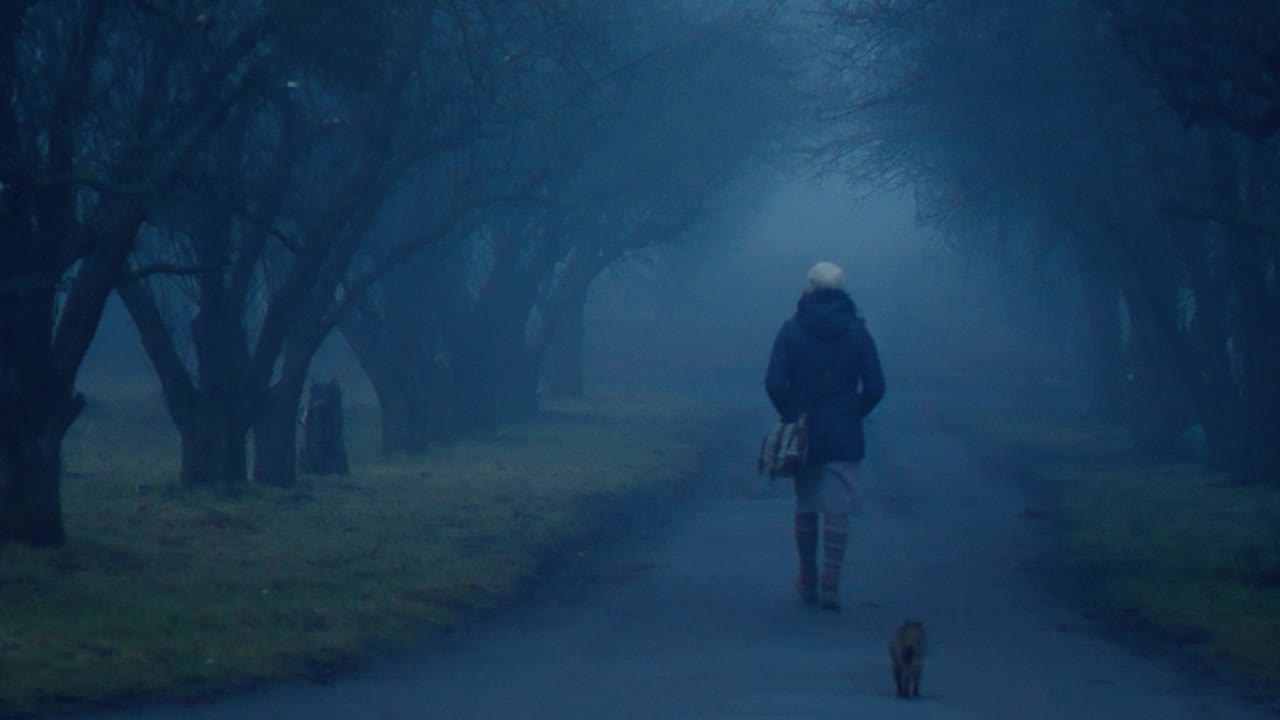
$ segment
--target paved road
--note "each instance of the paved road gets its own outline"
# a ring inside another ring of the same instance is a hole
[[[843,614],[824,613],[800,606],[794,594],[790,504],[785,491],[753,477],[752,456],[764,415],[710,449],[702,494],[663,528],[638,532],[622,546],[586,559],[596,581],[563,586],[527,608],[412,657],[399,658],[327,686],[295,685],[202,706],[161,707],[119,714],[128,718],[201,720],[457,718],[983,718],[1202,720],[1275,717],[1273,712],[1160,657],[1138,655],[1106,639],[1050,596],[1026,569],[1040,544],[1038,521],[1026,516],[1027,500],[1014,483],[984,471],[964,441],[921,421],[924,406],[896,397],[871,428],[872,458],[865,469],[866,503],[853,531]],[[894,698],[885,646],[893,624],[909,616],[927,621],[932,645],[918,702]]]

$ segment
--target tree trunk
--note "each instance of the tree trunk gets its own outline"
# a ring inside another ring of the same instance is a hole
[[[454,423],[460,432],[494,429],[502,419],[507,400],[504,396],[514,386],[508,376],[513,365],[520,364],[524,355],[525,320],[527,316],[512,312],[512,301],[485,294],[468,315],[453,319],[452,333],[448,339],[453,377],[451,400]],[[518,338],[518,345],[513,345],[512,337]]]
[[[1142,448],[1158,452],[1178,451],[1184,434],[1199,424],[1210,461],[1229,457],[1237,431],[1223,402],[1229,398],[1215,382],[1211,351],[1206,355],[1203,338],[1187,327],[1198,323],[1185,301],[1188,268],[1196,263],[1194,252],[1204,250],[1204,237],[1194,228],[1179,224],[1164,227],[1167,233],[1143,233],[1117,237],[1112,244],[1111,264],[1120,282],[1131,322],[1129,402],[1131,426],[1135,439]],[[1213,301],[1211,289],[1197,300]],[[1210,310],[1201,319],[1207,323],[1214,312]],[[1158,243],[1152,236],[1169,238]],[[1202,329],[1214,329],[1213,324],[1204,324]]]
[[[375,382],[375,392],[378,398],[380,413],[381,437],[381,450],[385,453],[421,454],[426,450],[430,433],[424,413],[425,405],[431,401],[415,392],[407,391],[409,387],[417,388],[417,383],[407,383],[408,387],[386,389]]]
[[[160,384],[167,409],[181,436],[181,482],[190,486],[229,489],[246,481],[246,446],[252,411],[248,388],[251,384],[246,334],[241,323],[239,306],[226,294],[221,277],[200,276],[201,308],[189,324],[196,357],[196,371],[189,370],[178,351],[174,335],[152,288],[139,281],[122,283],[116,289],[134,323]]]
[[[1235,361],[1232,398],[1238,416],[1235,434],[1240,444],[1240,461],[1236,473],[1239,479],[1248,482],[1277,482],[1280,459],[1280,357],[1280,297],[1268,275],[1268,268],[1274,268],[1276,254],[1270,238],[1254,229],[1237,223],[1222,226],[1226,271],[1235,294],[1235,329],[1230,338]],[[1233,148],[1229,139],[1220,138],[1213,147],[1216,201],[1223,207],[1227,217],[1266,213],[1269,201],[1265,196],[1272,183],[1274,168],[1272,149],[1265,144],[1251,143],[1245,148]]]
[[[61,449],[67,431],[84,406],[84,398],[69,387],[73,379],[57,374],[52,342],[55,295],[53,287],[20,287],[18,278],[0,277],[0,375],[0,544],[14,542],[38,546],[58,546],[66,542],[60,497]],[[14,284],[6,288],[5,280]]]
[[[348,475],[349,469],[345,443],[344,414],[341,385],[335,376],[329,383],[318,383],[313,381],[302,423],[303,433],[303,446],[299,461],[300,470],[305,473],[322,475],[333,474]]]
[[[247,440],[249,424],[247,419],[235,412],[229,393],[202,390],[196,393],[190,406],[183,408],[180,414],[184,421],[179,426],[181,441],[181,480],[184,485],[230,489],[243,484],[247,478]]]
[[[1241,479],[1251,482],[1265,481],[1274,484],[1280,483],[1280,420],[1280,380],[1277,376],[1277,370],[1280,366],[1280,328],[1273,325],[1268,335],[1256,338],[1243,370],[1244,408],[1243,425],[1245,429],[1243,439],[1246,444]]]
[[[297,432],[302,394],[311,360],[325,337],[321,334],[306,341],[292,341],[285,350],[279,380],[264,394],[253,424],[254,450],[253,478],[256,484],[279,487],[294,487],[297,481],[297,457],[298,453]]]
[[[1146,451],[1164,453],[1175,450],[1180,436],[1195,422],[1189,390],[1184,383],[1184,378],[1173,365],[1176,361],[1162,333],[1156,329],[1157,323],[1173,321],[1155,316],[1158,312],[1149,302],[1134,299],[1127,289],[1125,297],[1131,320],[1132,335],[1129,342],[1129,373],[1127,399],[1130,430],[1138,447]],[[1160,311],[1174,312],[1172,307],[1160,307]]]
[[[449,383],[448,370],[437,358],[433,342],[423,336],[433,334],[435,330],[419,324],[406,325],[372,313],[353,314],[340,324],[343,335],[364,372],[370,379],[379,403],[382,452],[420,454],[434,441],[445,439],[451,434],[448,397]]]
[[[1220,269],[1215,267],[1214,257],[1217,244],[1203,226],[1174,226],[1172,237],[1183,258],[1189,286],[1195,301],[1195,310],[1190,322],[1190,337],[1196,348],[1196,375],[1204,387],[1196,409],[1204,435],[1204,458],[1211,467],[1237,471],[1242,462],[1241,409],[1237,384],[1232,374],[1229,354],[1228,307],[1229,288]]]
[[[505,355],[506,359],[499,367],[499,374],[495,379],[495,386],[499,388],[498,394],[500,419],[523,419],[537,415],[540,406],[538,397],[539,369],[537,362],[527,356],[522,343],[518,349]]]
[[[498,400],[499,391],[497,386],[498,364],[495,359],[492,339],[481,333],[470,333],[453,351],[452,360],[454,368],[454,382],[451,392],[452,415],[456,420],[456,427],[461,432],[489,430],[496,426],[499,417]]]
[[[584,391],[585,312],[589,283],[579,292],[575,292],[572,297],[567,298],[555,325],[545,361],[548,389],[552,395],[563,397],[581,397]]]
[[[51,430],[37,433],[21,432],[0,442],[0,543],[15,542],[36,546],[60,546],[66,542],[60,497],[61,460],[60,455],[64,433]]]
[[[530,371],[525,345],[525,335],[530,306],[504,296],[483,298],[469,317],[459,323],[451,340],[453,377],[453,414],[461,431],[491,430],[501,421],[517,415],[523,415],[531,405],[536,409],[536,368]]]
[[[469,345],[455,360],[455,383],[452,390],[454,407],[453,414],[461,431],[480,431],[491,430],[504,420],[528,416],[538,411],[537,391],[538,369],[529,359],[524,351],[523,345],[513,348],[511,342],[502,342],[498,336],[471,337]]]
[[[1081,272],[1088,316],[1092,351],[1092,390],[1091,413],[1103,420],[1113,420],[1124,416],[1124,363],[1119,291],[1115,284],[1102,272]]]
[[[379,404],[381,429],[381,448],[384,453],[422,454],[432,441],[444,439],[447,434],[439,409],[446,405],[443,401],[444,393],[430,394],[424,391],[423,383],[415,378],[405,378],[401,383],[373,382]]]
[[[1265,282],[1259,278],[1247,283],[1250,290],[1241,291],[1241,332],[1232,338],[1239,358],[1239,416],[1238,433],[1240,460],[1237,472],[1240,479],[1247,482],[1267,481],[1275,484],[1280,464],[1280,378],[1277,371],[1280,366],[1280,324],[1271,299],[1265,289]],[[1246,271],[1242,269],[1237,271],[1241,276]]]
[[[292,487],[296,485],[297,477],[296,457],[297,451],[297,424],[296,403],[291,403],[275,396],[274,391],[270,400],[264,404],[264,408],[253,424],[253,479],[259,485],[278,487]]]

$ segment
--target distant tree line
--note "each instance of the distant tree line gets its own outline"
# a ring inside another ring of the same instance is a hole
[[[827,131],[817,151],[826,168],[862,182],[915,187],[920,215],[969,252],[1023,252],[1070,268],[1080,280],[1093,350],[1093,409],[1101,417],[1126,418],[1143,447],[1170,449],[1189,428],[1203,428],[1209,462],[1247,481],[1280,481],[1280,104],[1280,4],[1266,0],[1219,3],[1179,0],[827,0],[818,16],[826,39],[823,84]]]
[[[583,307],[594,278],[647,248],[705,231],[733,184],[779,150],[778,140],[798,118],[790,40],[770,20],[772,6],[732,3],[711,10],[682,3],[583,3],[566,0],[117,0],[8,0],[0,5],[0,541],[56,546],[64,541],[59,485],[63,439],[85,403],[75,381],[111,293],[118,293],[136,325],[181,438],[181,480],[190,485],[226,488],[250,481],[286,487],[296,481],[297,416],[313,356],[335,330],[346,339],[377,390],[386,450],[421,451],[431,442],[536,410],[539,381],[567,394],[581,391]]]

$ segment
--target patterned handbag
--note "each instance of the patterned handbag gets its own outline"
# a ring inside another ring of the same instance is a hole
[[[780,477],[797,477],[806,464],[808,448],[808,416],[802,413],[794,423],[784,423],[779,421],[763,440],[758,464],[758,473],[763,474],[767,473],[771,480]]]

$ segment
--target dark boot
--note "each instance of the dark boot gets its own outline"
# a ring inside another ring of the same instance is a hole
[[[824,559],[820,590],[820,604],[824,610],[840,611],[839,589],[841,573],[848,539],[848,514],[824,513],[823,522],[823,543]]]
[[[799,571],[796,588],[804,604],[817,605],[818,595],[817,544],[818,534],[818,513],[797,513],[795,517],[795,533],[799,559]]]

